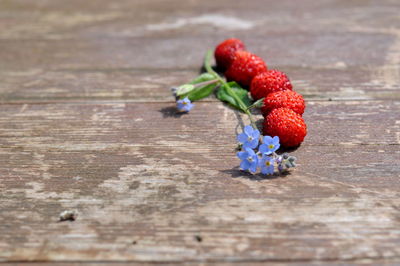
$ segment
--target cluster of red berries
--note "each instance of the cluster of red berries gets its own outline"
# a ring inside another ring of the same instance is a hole
[[[228,39],[219,44],[216,48],[214,53],[217,65],[220,70],[224,72],[228,81],[235,81],[250,91],[251,96],[255,101],[264,98],[264,104],[261,110],[265,119],[263,130],[264,135],[275,136],[279,136],[281,145],[288,147],[294,147],[300,145],[307,133],[306,125],[302,117],[305,107],[305,102],[302,96],[293,90],[292,85],[285,73],[277,70],[269,70],[263,59],[245,50],[245,46],[241,40],[237,39]]]

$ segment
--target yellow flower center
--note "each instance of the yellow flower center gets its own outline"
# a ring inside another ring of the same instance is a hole
[[[268,149],[273,149],[274,147],[273,143],[272,145],[271,143],[268,147],[270,148]]]
[[[265,164],[267,167],[271,165],[270,161],[266,161]]]

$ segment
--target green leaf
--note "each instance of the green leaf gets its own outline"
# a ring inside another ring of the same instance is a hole
[[[240,98],[245,105],[243,108],[235,99],[232,95],[230,95],[228,90],[223,86],[220,87],[217,93],[217,98],[223,101],[228,103],[232,106],[244,112],[250,107],[252,103],[250,98],[248,95],[248,91],[242,88],[235,82],[231,82],[227,83],[231,88],[234,93]]]
[[[213,90],[216,86],[216,84],[215,83],[204,86],[198,87],[193,90],[186,95],[184,96],[187,97],[192,101],[196,101],[204,98],[209,96],[213,91]]]
[[[181,98],[183,98],[188,97],[191,101],[195,101],[201,99],[210,95],[215,87],[215,84],[209,84],[209,82],[211,82],[216,79],[215,78],[214,76],[208,73],[203,73],[188,83],[183,85],[179,86],[176,92],[176,95]],[[201,84],[204,83],[204,85]]]
[[[216,78],[211,74],[207,73],[203,73],[188,83],[191,84],[196,84],[208,81],[214,80]]]
[[[195,86],[191,84],[185,84],[183,85],[182,85],[177,88],[176,95],[179,96],[184,95],[195,89]]]

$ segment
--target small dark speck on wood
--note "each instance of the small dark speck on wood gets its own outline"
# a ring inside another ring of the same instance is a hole
[[[202,242],[202,240],[203,240],[201,236],[197,235],[196,234],[195,238],[197,242]]]
[[[59,216],[59,220],[60,222],[65,221],[74,221],[76,220],[78,215],[77,211],[73,210],[66,210],[62,212],[61,212]]]

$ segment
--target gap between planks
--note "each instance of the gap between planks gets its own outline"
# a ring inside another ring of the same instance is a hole
[[[151,100],[151,101],[147,99],[143,100],[137,99],[126,99],[122,100],[116,99],[89,99],[79,98],[68,100],[69,99],[57,100],[50,100],[40,101],[42,100],[34,101],[15,100],[7,101],[0,101],[0,105],[8,105],[39,104],[37,105],[44,104],[98,104],[131,103],[149,104],[160,103],[174,103],[173,99],[169,100]],[[345,99],[336,98],[328,99],[323,99],[313,98],[311,99],[305,98],[306,102],[350,102],[354,101],[361,102],[399,102],[400,100],[374,99],[357,98]],[[209,100],[205,100],[197,101],[197,103],[205,103],[220,102],[216,99],[211,99]]]
[[[30,263],[35,264],[39,263],[40,265],[45,264],[57,264],[68,263],[69,266],[71,263],[88,264],[96,263],[107,264],[111,263],[120,265],[127,264],[131,265],[132,263],[142,265],[157,265],[161,264],[166,265],[173,264],[171,265],[182,264],[196,264],[201,263],[204,265],[217,263],[221,264],[242,263],[313,263],[309,265],[321,263],[341,263],[345,262],[352,263],[371,263],[375,262],[388,263],[396,262],[400,260],[400,256],[375,256],[377,257],[369,256],[364,257],[344,258],[307,259],[290,259],[278,258],[274,259],[270,258],[259,258],[249,259],[245,258],[241,259],[230,259],[226,260],[220,259],[202,259],[196,260],[192,259],[184,260],[156,260],[152,261],[130,260],[125,260],[121,261],[117,260],[61,260],[54,261],[36,260],[22,260],[0,261],[0,265],[4,263],[8,265],[12,263]]]

